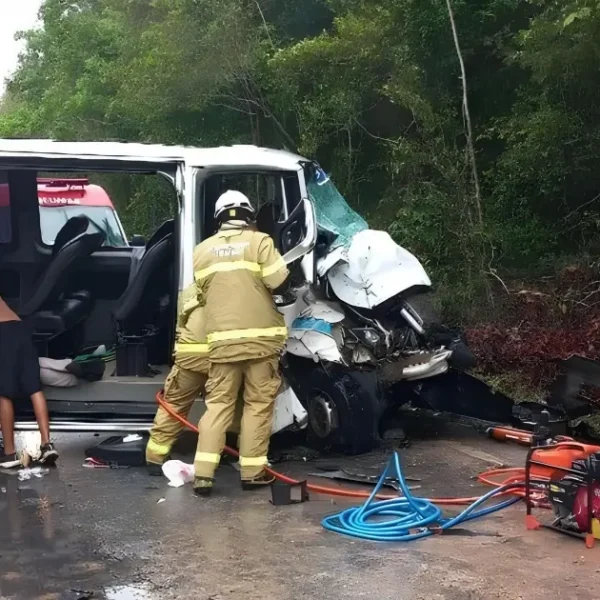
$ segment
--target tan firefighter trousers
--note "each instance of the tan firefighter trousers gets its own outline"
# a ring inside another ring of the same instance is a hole
[[[243,410],[239,440],[241,479],[246,480],[253,479],[261,475],[267,462],[267,455],[272,426],[275,401],[281,382],[279,371],[279,354],[265,358],[227,363],[210,363],[209,380],[207,385],[206,412],[200,421],[198,445],[194,463],[196,477],[213,478],[224,446],[226,433],[234,421],[236,405],[239,391],[243,387]]]
[[[200,395],[204,394],[207,377],[205,373],[182,368],[174,364],[165,383],[164,394],[165,401],[171,405],[175,411],[184,417],[188,416],[195,399]],[[146,451],[146,461],[150,463],[161,464],[165,461],[183,428],[182,424],[166,412],[163,408],[159,407],[154,421]]]
[[[207,377],[205,373],[187,369],[174,365],[165,383],[164,398],[181,416],[187,417],[196,398],[205,395],[205,389]],[[181,424],[161,407],[159,407],[154,421],[146,451],[146,462],[156,464],[161,464],[165,461],[183,428]],[[241,397],[236,404],[234,421],[228,432],[239,433],[241,426],[241,422],[243,403]]]

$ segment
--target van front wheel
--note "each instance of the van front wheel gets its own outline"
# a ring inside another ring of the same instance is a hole
[[[383,402],[376,379],[375,374],[354,372],[339,365],[330,364],[325,367],[316,367],[310,377],[311,381],[306,404],[309,419],[307,437],[309,445],[321,450],[339,450],[349,454],[357,454],[368,452],[380,443],[379,424],[383,410]]]

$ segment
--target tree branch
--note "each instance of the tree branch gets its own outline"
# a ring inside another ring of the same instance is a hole
[[[398,141],[387,138],[381,137],[369,131],[359,120],[355,118],[354,120],[357,125],[370,137],[375,140],[382,141],[398,146]]]
[[[254,0],[255,3],[262,20],[268,38],[273,50],[275,51],[276,47],[271,36],[268,25],[261,7],[258,0]]]
[[[295,141],[291,136],[285,129],[279,120],[275,116],[267,107],[265,104],[261,103],[256,100],[252,98],[245,98],[244,100],[250,104],[252,104],[258,108],[262,111],[265,117],[272,120],[276,127],[288,142],[291,146],[292,150],[297,151],[297,147]]]
[[[453,37],[460,66],[463,92],[463,111],[466,128],[467,144],[475,190],[475,195],[477,207],[479,225],[483,226],[483,215],[481,194],[479,177],[473,139],[472,125],[469,108],[467,80],[466,71],[461,49],[453,11],[451,3],[451,0],[446,0],[447,8],[451,26]]]
[[[573,215],[583,208],[593,203],[600,198],[600,194],[599,194],[595,196],[595,197],[581,205],[577,207],[562,219],[563,223],[564,222],[568,221]]]
[[[237,112],[247,115],[252,115],[253,117],[256,113],[253,111],[244,110],[243,108],[239,108],[226,103],[218,102],[212,102],[213,106],[223,107],[224,108]]]

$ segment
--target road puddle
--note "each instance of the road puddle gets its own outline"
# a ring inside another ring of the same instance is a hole
[[[153,598],[148,591],[141,586],[132,586],[129,585],[125,586],[117,586],[105,589],[104,592],[106,600],[153,600]]]

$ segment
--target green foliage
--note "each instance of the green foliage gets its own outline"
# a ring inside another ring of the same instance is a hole
[[[318,159],[354,206],[376,227],[385,229],[425,261],[449,300],[445,308],[459,315],[468,305],[483,301],[495,274],[534,273],[577,253],[597,254],[600,249],[600,100],[600,0],[451,0],[466,70],[477,163],[481,174],[483,224],[478,219],[478,202],[467,154],[462,108],[462,81],[445,1],[434,0],[69,0],[45,0],[41,13],[44,28],[23,34],[28,45],[0,107],[0,136],[45,136],[66,139],[121,139],[176,144],[208,145],[250,143],[289,148]],[[104,178],[131,234],[148,232],[174,210],[166,186],[144,178]]]

